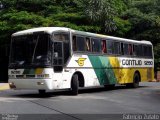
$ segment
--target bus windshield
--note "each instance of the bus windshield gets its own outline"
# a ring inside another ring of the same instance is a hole
[[[10,61],[9,67],[14,67],[12,68],[19,67],[30,67],[28,66],[35,67],[42,67],[47,66],[51,64],[51,53],[49,47],[49,38],[50,38],[48,34],[41,33],[37,33],[37,34],[28,35],[20,36],[13,37],[12,40],[11,48]]]

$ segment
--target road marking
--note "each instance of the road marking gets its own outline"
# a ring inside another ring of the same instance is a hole
[[[80,118],[74,116],[67,113],[61,112],[63,111],[58,110],[46,105],[41,104],[35,101],[28,100],[26,101],[33,103],[31,104],[35,104],[42,107],[46,108],[50,110],[55,111],[58,113],[62,114],[69,117],[73,119],[80,120],[82,119],[78,119]]]

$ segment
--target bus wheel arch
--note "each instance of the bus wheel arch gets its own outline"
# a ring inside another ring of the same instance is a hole
[[[84,77],[82,73],[78,71],[74,73],[72,77],[71,81],[73,80],[73,76],[76,75],[78,76],[79,86],[80,87],[84,87],[85,83],[84,82]],[[72,83],[73,82],[71,82],[71,83]]]
[[[132,80],[133,78],[133,82],[131,83],[126,84],[127,87],[132,88],[138,88],[139,86],[139,82],[141,82],[141,76],[139,71],[137,69],[134,73]]]
[[[72,77],[71,82],[71,94],[74,95],[78,95],[78,91],[79,87],[84,87],[84,78],[82,73],[80,72],[75,72]]]

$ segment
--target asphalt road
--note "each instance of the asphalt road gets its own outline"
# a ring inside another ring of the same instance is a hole
[[[139,117],[143,117],[147,114],[156,114],[155,119],[160,119],[160,82],[152,82],[147,83],[141,83],[139,88],[133,89],[126,88],[125,86],[118,86],[113,90],[106,90],[105,88],[83,89],[78,92],[80,92],[78,96],[74,96],[70,95],[68,91],[64,91],[50,92],[43,96],[39,96],[37,91],[21,90],[8,90],[0,91],[0,115],[0,119],[4,119],[8,117],[10,118],[21,119],[43,119],[48,120],[52,119],[57,120],[74,120],[103,119],[101,120],[109,119],[113,119],[117,118],[122,119],[127,119],[127,115],[133,114]]]

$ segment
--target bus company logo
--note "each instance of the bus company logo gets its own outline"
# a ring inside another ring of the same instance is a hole
[[[79,58],[78,60],[74,60],[78,63],[78,65],[82,67],[83,65],[84,67],[84,61],[87,59],[85,58]]]

